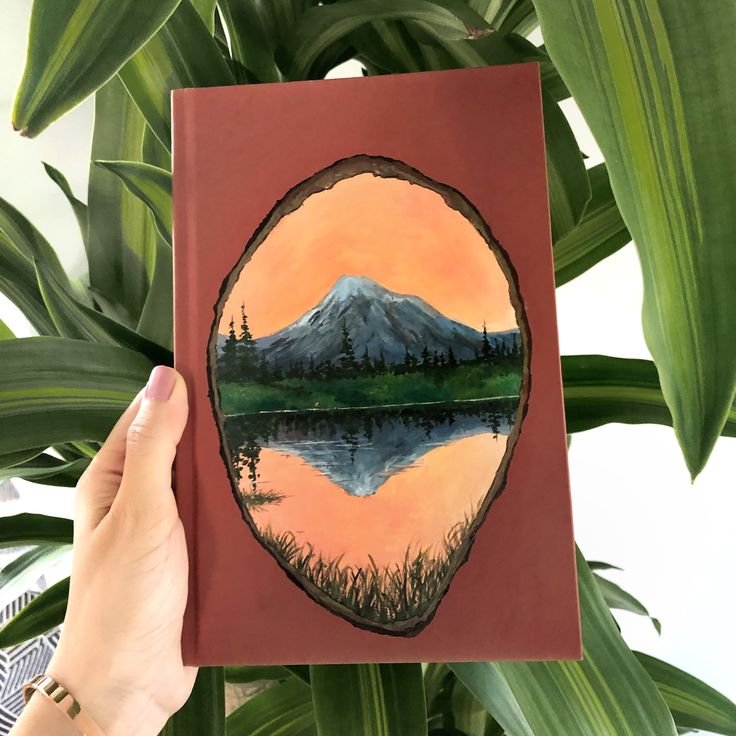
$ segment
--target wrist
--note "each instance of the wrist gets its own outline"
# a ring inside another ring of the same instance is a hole
[[[162,729],[169,716],[156,702],[150,694],[133,687],[125,687],[115,683],[115,678],[103,674],[104,667],[97,669],[93,672],[57,651],[47,669],[47,673],[65,687],[74,697],[82,708],[95,722],[106,736],[128,736],[132,733],[142,736],[156,736]]]

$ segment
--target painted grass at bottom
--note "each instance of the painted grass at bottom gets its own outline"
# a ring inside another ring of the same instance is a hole
[[[477,510],[450,529],[437,550],[407,548],[404,558],[388,565],[378,565],[370,555],[367,565],[343,564],[342,557],[326,558],[315,550],[310,543],[301,543],[291,531],[275,534],[270,527],[260,530],[260,536],[267,546],[301,578],[317,587],[321,594],[344,606],[361,618],[376,624],[394,624],[421,618],[434,608],[446,588],[449,576],[453,574],[467,552],[470,533],[477,514]]]

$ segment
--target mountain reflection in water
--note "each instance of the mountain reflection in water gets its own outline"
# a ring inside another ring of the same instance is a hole
[[[417,464],[430,451],[461,439],[487,433],[491,435],[508,435],[514,419],[515,406],[506,400],[456,403],[450,406],[421,406],[353,411],[278,413],[227,417],[226,432],[232,453],[233,466],[240,480],[249,479],[252,490],[267,479],[257,477],[257,466],[263,449],[298,457],[350,495],[362,497],[375,494],[389,478]]]

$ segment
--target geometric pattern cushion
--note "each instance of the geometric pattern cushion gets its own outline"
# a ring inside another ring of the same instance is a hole
[[[45,671],[59,640],[60,630],[57,628],[36,638],[6,649],[0,649],[0,736],[7,736],[23,708],[22,687],[28,680]],[[15,615],[39,593],[29,590],[0,611],[0,627]]]

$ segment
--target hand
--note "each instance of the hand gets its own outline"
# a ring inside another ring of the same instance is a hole
[[[184,533],[171,488],[172,463],[188,414],[186,385],[180,375],[171,368],[156,367],[144,391],[125,412],[78,484],[74,539],[74,556],[68,609],[59,645],[47,672],[69,690],[107,736],[157,735],[170,715],[183,705],[193,686],[197,669],[183,666],[180,643],[183,615],[187,596],[188,566]]]

